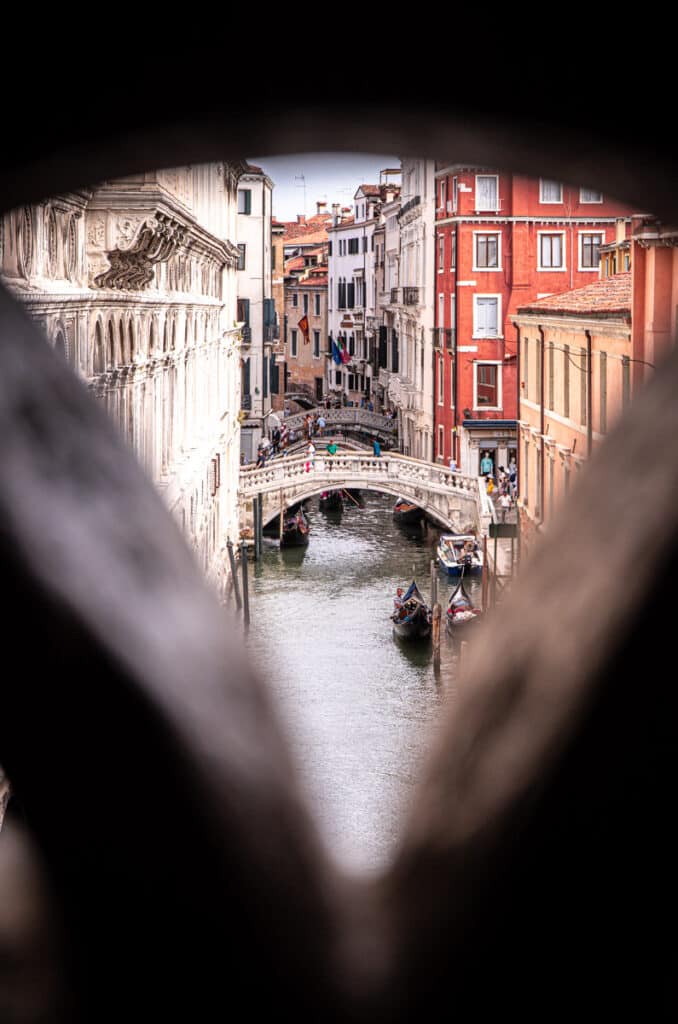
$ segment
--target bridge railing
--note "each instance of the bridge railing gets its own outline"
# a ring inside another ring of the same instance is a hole
[[[249,466],[241,468],[239,492],[241,498],[246,499],[260,493],[265,493],[306,483],[312,475],[328,484],[334,477],[338,482],[348,480],[362,482],[379,490],[379,482],[387,484],[386,490],[398,490],[400,486],[410,493],[418,488],[437,493],[461,491],[478,503],[480,497],[478,477],[469,477],[436,464],[393,453],[375,456],[371,453],[349,452],[330,456],[320,449],[315,454],[311,467],[306,455],[277,457],[260,468]]]
[[[307,415],[322,415],[328,427],[339,425],[369,428],[395,434],[397,429],[397,421],[365,409],[357,408],[326,409],[322,407],[317,407],[304,413],[291,415],[285,418],[285,422],[289,429],[302,429]]]

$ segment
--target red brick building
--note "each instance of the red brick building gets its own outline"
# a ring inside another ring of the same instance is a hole
[[[436,172],[435,275],[435,455],[442,462],[454,455],[461,471],[477,475],[482,454],[487,451],[496,466],[505,465],[516,455],[517,381],[516,330],[510,319],[520,307],[539,298],[585,286],[598,279],[600,262],[599,247],[615,240],[617,220],[630,221],[631,209],[595,190],[461,165],[438,165]]]

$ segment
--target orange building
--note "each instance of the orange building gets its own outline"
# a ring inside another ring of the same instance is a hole
[[[589,286],[536,300],[520,307],[512,321],[517,330],[519,390],[518,449],[518,501],[523,541],[529,545],[536,529],[547,524],[558,504],[567,494],[573,477],[620,417],[636,391],[676,341],[678,292],[678,230],[660,225],[653,218],[633,216],[631,236],[620,230],[615,240],[602,248],[602,270],[607,274]]]

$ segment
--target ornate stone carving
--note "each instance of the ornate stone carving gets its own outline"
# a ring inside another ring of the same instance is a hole
[[[119,219],[116,223],[116,243],[119,248],[127,248],[131,245],[142,221],[141,217],[127,217]]]
[[[105,239],[105,222],[103,218],[98,218],[89,222],[87,240],[89,246],[100,248],[104,247]]]
[[[148,287],[154,276],[153,264],[168,260],[177,250],[183,241],[186,233],[186,228],[169,216],[156,211],[155,217],[144,222],[135,236],[126,248],[119,247],[107,253],[110,269],[96,276],[93,281],[97,287],[130,290],[142,290]]]

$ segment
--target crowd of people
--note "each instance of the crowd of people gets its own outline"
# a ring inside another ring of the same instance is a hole
[[[485,477],[487,495],[496,500],[501,512],[502,521],[506,520],[506,513],[512,509],[515,503],[517,495],[517,467],[515,459],[511,457],[508,467],[500,466],[495,474],[493,461],[489,452],[485,451],[480,461],[480,474]]]

